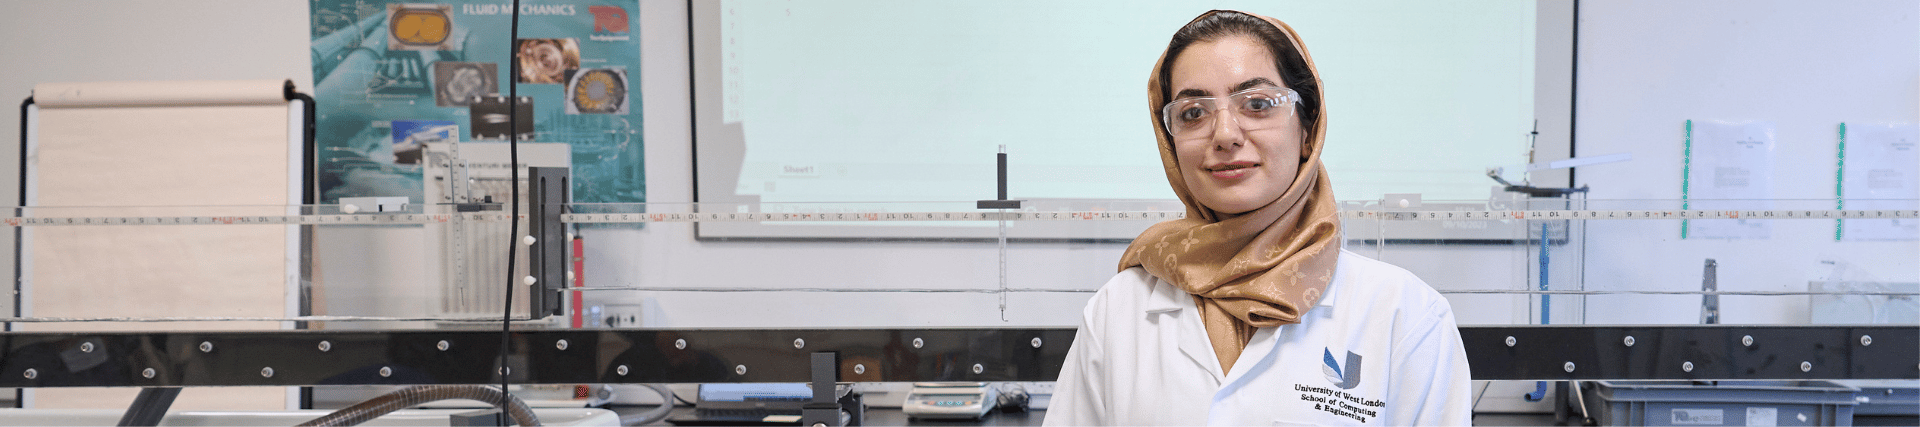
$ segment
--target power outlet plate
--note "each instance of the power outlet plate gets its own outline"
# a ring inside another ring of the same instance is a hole
[[[590,305],[583,320],[583,326],[591,328],[607,327],[609,328],[640,327],[644,319],[641,305],[631,304]]]

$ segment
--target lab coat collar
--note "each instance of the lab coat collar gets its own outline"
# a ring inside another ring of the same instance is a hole
[[[1268,356],[1279,343],[1280,328],[1259,328],[1235,363],[1236,369],[1231,377],[1222,371],[1203,326],[1198,319],[1181,318],[1181,313],[1197,309],[1193,296],[1163,281],[1156,278],[1142,310],[1142,316],[1172,315],[1179,331],[1179,351],[1210,374],[1215,383],[1223,386],[1221,393],[1229,393],[1229,389],[1237,388],[1242,380],[1252,373],[1269,369]],[[1347,280],[1345,274],[1349,269],[1340,267],[1350,258],[1343,249],[1340,263],[1336,265],[1333,277],[1323,296],[1311,311],[1330,318],[1334,315],[1336,302]]]
[[[1231,394],[1226,388],[1237,388],[1247,376],[1266,370],[1272,361],[1268,356],[1274,351],[1278,344],[1277,331],[1283,327],[1258,328],[1234,364],[1235,368],[1225,379],[1224,383],[1227,387],[1222,390],[1221,395]]]
[[[1213,377],[1217,384],[1230,384],[1229,380],[1237,380],[1243,373],[1265,368],[1256,367],[1254,363],[1243,363],[1263,360],[1277,343],[1275,328],[1261,328],[1255,335],[1234,365],[1244,368],[1237,370],[1231,379],[1221,370],[1210,343],[1205,337],[1206,331],[1197,319],[1190,322],[1183,319],[1179,321],[1182,337],[1199,337],[1190,339],[1179,339],[1179,350],[1194,362],[1204,367]],[[1144,305],[1143,315],[1148,316],[1167,314],[1176,314],[1196,308],[1193,296],[1157,278]],[[1348,270],[1336,264],[1333,279],[1326,289],[1325,293],[1312,310],[1319,315],[1331,318],[1335,313],[1335,306]],[[1342,250],[1341,259],[1346,261],[1346,251]]]
[[[1225,383],[1225,375],[1221,370],[1203,326],[1198,319],[1181,316],[1182,313],[1197,310],[1193,297],[1185,292],[1157,278],[1145,304],[1142,315],[1147,317],[1162,316],[1171,316],[1161,321],[1173,321],[1178,331],[1178,347],[1182,354],[1210,374],[1216,385]]]
[[[1190,305],[1191,295],[1186,293],[1167,283],[1162,280],[1155,279],[1154,285],[1145,306],[1144,312],[1149,314],[1173,312],[1183,310],[1186,306]]]

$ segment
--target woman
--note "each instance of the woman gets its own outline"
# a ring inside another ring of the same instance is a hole
[[[1290,27],[1276,20],[1233,11],[1211,11],[1177,31],[1149,81],[1149,97],[1165,172],[1176,194],[1187,207],[1186,218],[1155,225],[1138,237],[1123,256],[1120,272],[1089,301],[1044,421],[1050,425],[1469,425],[1469,372],[1449,303],[1408,271],[1343,250],[1331,184],[1320,162],[1326,123],[1318,75],[1306,50]]]

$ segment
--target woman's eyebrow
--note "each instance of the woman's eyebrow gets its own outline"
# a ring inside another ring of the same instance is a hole
[[[1177,93],[1174,98],[1177,99],[1191,97],[1203,97],[1210,96],[1210,93],[1204,90],[1198,89],[1184,89]]]
[[[1263,77],[1256,77],[1233,86],[1232,92],[1237,92],[1261,86],[1279,86],[1279,85]]]

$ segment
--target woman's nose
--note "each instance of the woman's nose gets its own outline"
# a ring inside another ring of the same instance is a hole
[[[1237,117],[1230,111],[1220,111],[1213,122],[1212,141],[1216,150],[1225,151],[1242,146],[1245,140],[1245,136],[1237,122]]]

